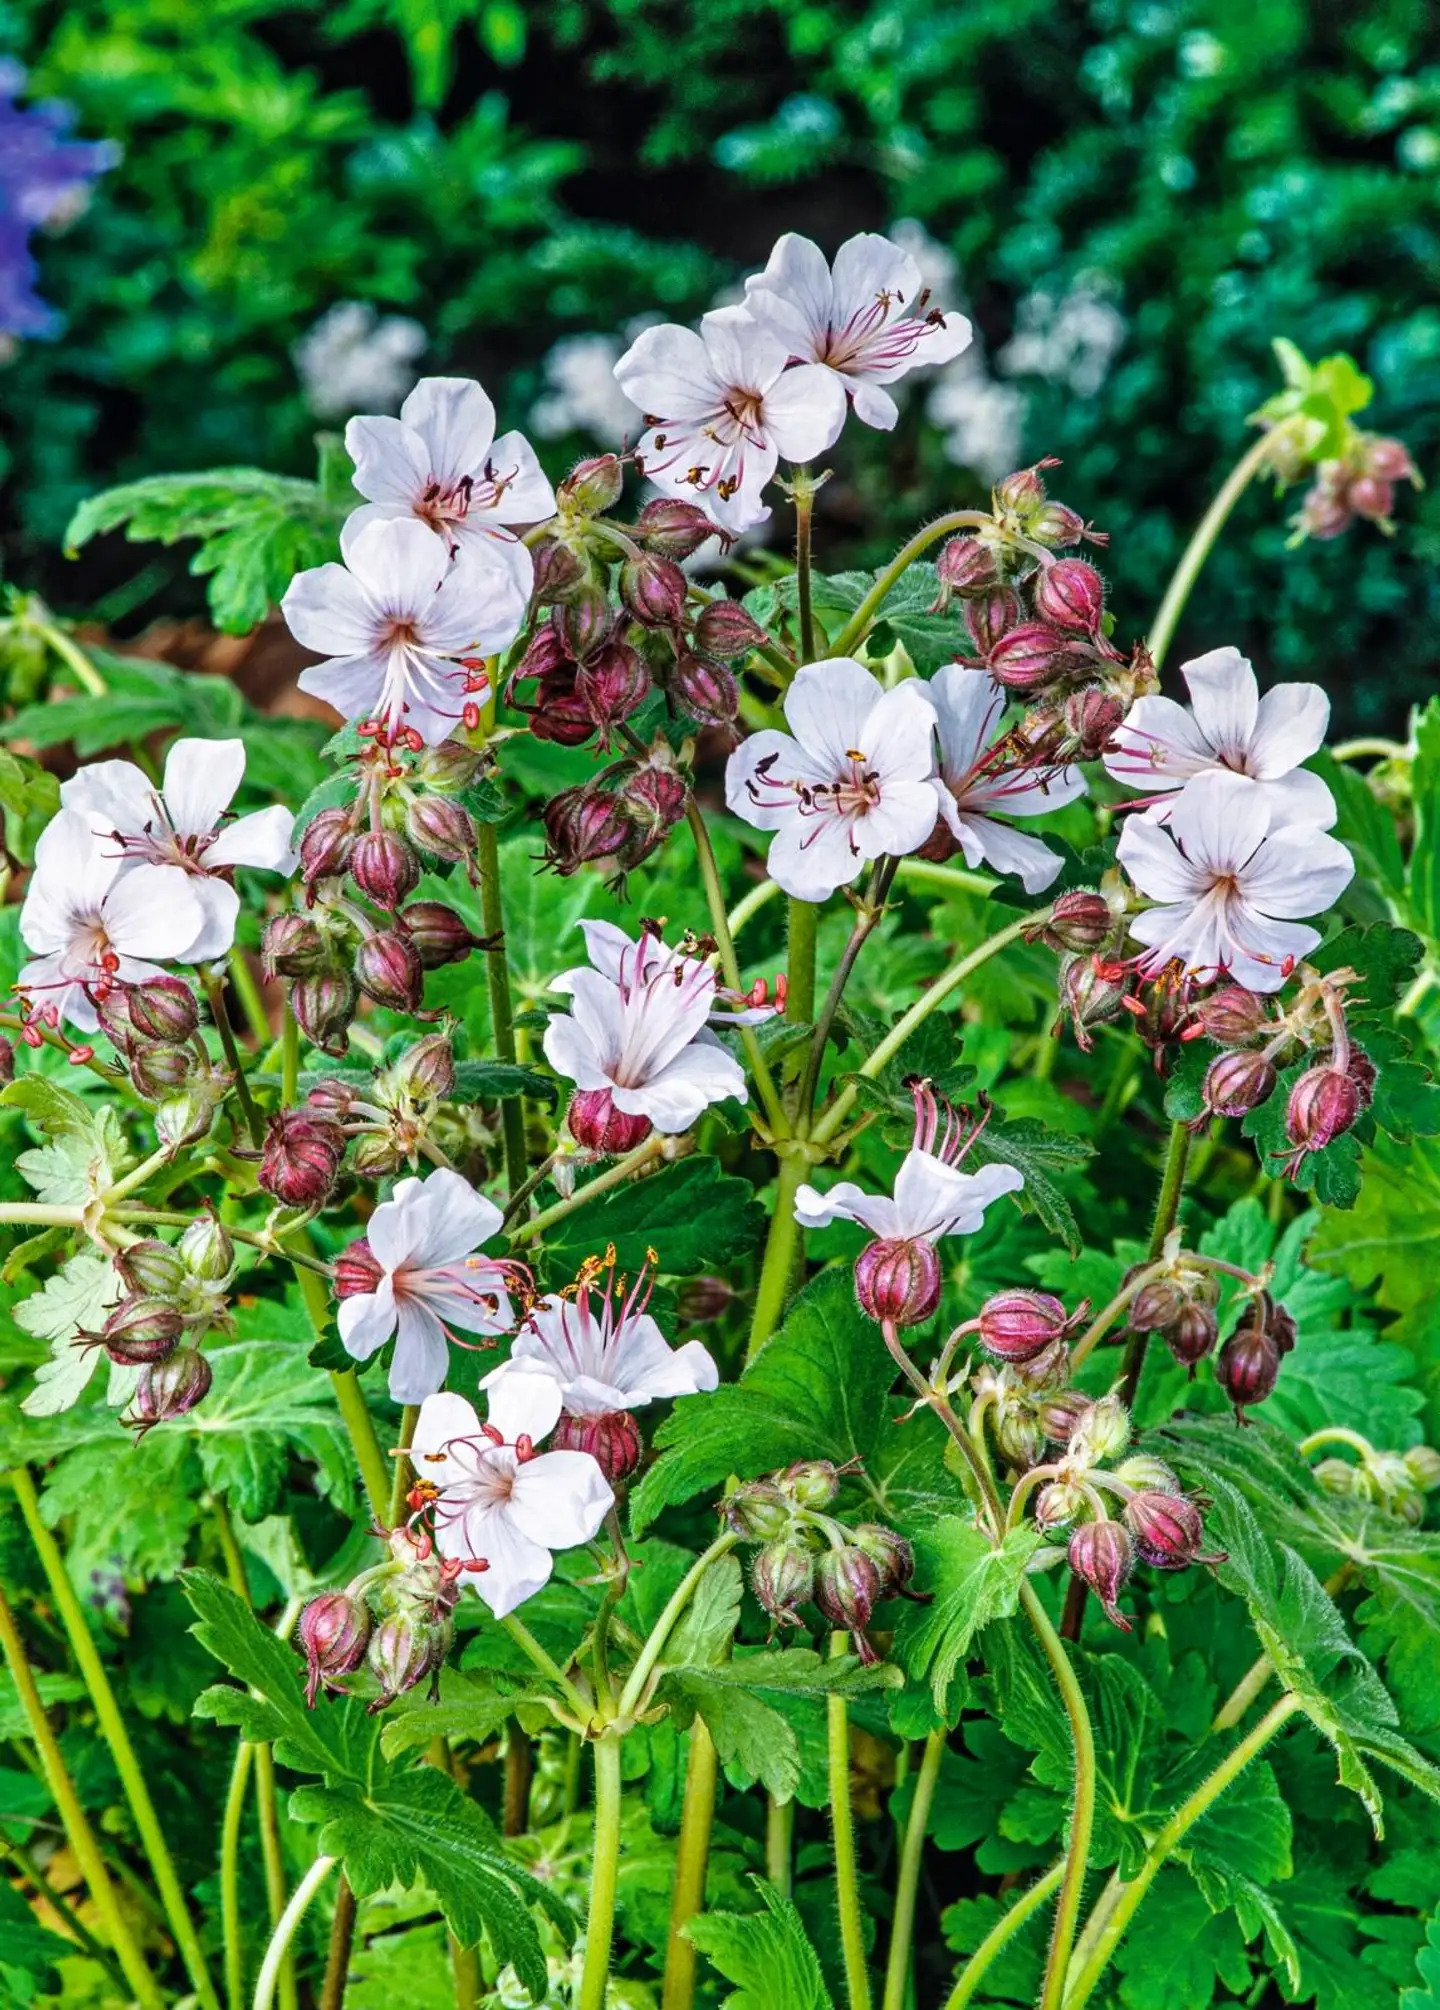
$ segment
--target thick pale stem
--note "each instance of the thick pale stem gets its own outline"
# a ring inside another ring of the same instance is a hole
[[[558,1689],[581,1724],[588,1722],[592,1713],[588,1701],[520,1619],[513,1612],[500,1622],[504,1629],[550,1683]]]
[[[738,996],[742,990],[740,967],[729,925],[724,892],[703,812],[692,794],[687,804],[686,819],[694,843],[712,931],[716,939],[721,972],[727,987]],[[789,1123],[772,1074],[751,1028],[741,1028],[741,1044],[770,1129],[775,1136],[788,1135]]]
[[[922,1760],[915,1777],[915,1787],[902,1843],[882,2010],[905,2010],[911,1984],[911,1945],[928,1822],[946,1746],[946,1734],[943,1729],[932,1732],[926,1740]]]
[[[682,1930],[704,1908],[705,1886],[717,1793],[718,1763],[715,1745],[702,1719],[696,1716],[691,1730],[682,1822],[679,1836],[660,2010],[691,2010],[695,1991],[697,1950]]]
[[[812,526],[815,489],[807,469],[797,468],[794,475],[793,493],[796,515],[796,579],[800,661],[803,666],[815,661],[816,643],[812,587]]]
[[[595,1741],[595,1799],[590,1902],[587,1920],[585,1954],[576,2010],[604,2010],[611,1955],[621,1833],[621,1747],[619,1737],[609,1736]]]
[[[993,520],[988,514],[976,510],[949,513],[916,533],[881,572],[853,615],[832,641],[828,654],[833,657],[850,655],[877,618],[884,601],[903,575],[934,543],[955,532],[965,529],[978,529],[992,524]],[[1041,555],[1048,561],[1053,554],[1046,552]]]
[[[351,1885],[342,1873],[337,1891],[325,1971],[318,2010],[342,2010],[357,1916],[357,1902]]]
[[[1249,484],[1264,469],[1272,444],[1269,434],[1261,434],[1242,457],[1222,485],[1193,534],[1168,585],[1148,638],[1149,652],[1157,670],[1161,665],[1191,592],[1224,524]]]
[[[844,1696],[833,1692],[827,1695],[828,1779],[836,1889],[848,2010],[872,2010],[855,1844],[851,1781],[848,1707]],[[832,1635],[831,1652],[834,1657],[848,1652],[848,1636],[839,1633]]]
[[[718,1537],[696,1561],[681,1581],[657,1620],[642,1648],[620,1697],[616,1714],[622,1718],[632,1718],[639,1707],[651,1675],[663,1652],[670,1635],[708,1567],[735,1548],[738,1538],[731,1532],[727,1531]]]
[[[268,1945],[257,1983],[253,2010],[271,2010],[281,1969],[296,1931],[324,1879],[336,1865],[337,1858],[323,1855],[317,1858],[295,1890]]]
[[[239,1847],[247,1789],[255,1751],[254,1745],[243,1741],[237,1747],[222,1821],[220,1869],[221,1916],[227,2010],[244,2010],[244,1947],[239,1878]]]
[[[499,1060],[513,1064],[517,1059],[508,960],[504,944],[504,925],[498,835],[494,824],[484,823],[477,825],[476,855],[483,931],[495,944],[485,951],[486,977],[495,1050]],[[515,1096],[501,1103],[503,1143],[508,1191],[513,1195],[524,1184],[526,1167],[524,1102]]]
[[[765,1877],[782,1896],[790,1896],[793,1878],[793,1842],[795,1801],[780,1801],[772,1794],[767,1795],[765,1850]]]
[[[813,1021],[816,995],[816,957],[819,908],[816,903],[790,897],[787,908],[787,986],[785,1016],[791,1022],[802,1024]]]
[[[400,1456],[395,1459],[387,1526],[393,1528],[400,1525],[407,1502],[407,1495],[413,1479],[413,1468],[408,1457]],[[402,1454],[407,1453],[412,1444],[419,1416],[419,1405],[405,1405],[403,1409],[395,1449]]]
[[[108,685],[99,670],[75,641],[54,623],[46,622],[40,624],[40,633],[47,644],[67,665],[84,691],[91,696],[102,697],[108,695]]]
[[[943,2010],[966,2010],[986,1972],[1014,1935],[1052,1895],[1064,1879],[1067,1864],[1062,1859],[1020,1897],[994,1926],[962,1970]]]
[[[1148,1251],[1148,1260],[1153,1263],[1160,1258],[1167,1239],[1177,1223],[1192,1139],[1188,1125],[1178,1121],[1172,1126]],[[1126,1349],[1120,1395],[1127,1408],[1133,1407],[1143,1370],[1149,1335],[1137,1331],[1131,1337]]]
[[[280,1841],[280,1828],[274,1755],[269,1743],[256,1746],[256,1800],[268,1914],[272,1932],[278,1926],[285,1904],[285,1870]],[[278,1977],[278,1993],[281,2010],[295,2010],[298,2001],[293,1958],[287,1953],[281,1964]]]
[[[809,1164],[802,1153],[792,1149],[781,1153],[777,1171],[776,1190],[757,1289],[747,1349],[747,1361],[753,1358],[780,1325],[790,1292],[800,1234],[794,1210],[796,1192],[805,1179]]]

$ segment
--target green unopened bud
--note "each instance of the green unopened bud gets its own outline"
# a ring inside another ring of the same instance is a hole
[[[1123,1454],[1129,1444],[1131,1428],[1128,1408],[1118,1396],[1111,1394],[1101,1398],[1091,1406],[1070,1441],[1071,1455],[1093,1464],[1106,1465]]]
[[[1440,1488],[1440,1452],[1427,1445],[1421,1444],[1409,1448],[1402,1456],[1413,1485],[1427,1494]]]
[[[853,1531],[854,1543],[876,1566],[880,1577],[879,1598],[890,1597],[908,1585],[914,1575],[915,1561],[913,1547],[904,1538],[882,1524],[859,1524]]]
[[[1043,1531],[1047,1532],[1065,1527],[1074,1521],[1086,1506],[1083,1490],[1074,1480],[1057,1480],[1041,1488],[1036,1496],[1034,1514],[1036,1525]]]
[[[1037,1413],[1028,1406],[1015,1404],[1006,1407],[998,1413],[995,1429],[996,1443],[1011,1467],[1022,1470],[1039,1462],[1043,1455],[1046,1442],[1046,1431]]]
[[[169,1298],[179,1291],[185,1281],[186,1269],[178,1250],[156,1239],[147,1239],[133,1243],[115,1256],[114,1263],[128,1294]]]
[[[191,1276],[204,1282],[221,1283],[228,1279],[234,1269],[235,1253],[233,1241],[222,1223],[213,1214],[206,1212],[186,1229],[179,1243],[179,1253],[185,1267]]]
[[[838,1476],[836,1467],[829,1460],[797,1462],[775,1476],[779,1488],[793,1500],[798,1507],[809,1510],[824,1510],[833,1502],[838,1491]]]
[[[1145,1454],[1135,1454],[1111,1469],[1115,1479],[1132,1490],[1182,1493],[1183,1489],[1177,1476],[1169,1466],[1159,1459]]]
[[[390,1079],[413,1099],[423,1100],[442,1099],[451,1093],[455,1084],[455,1067],[453,1047],[450,1038],[441,1032],[427,1036],[409,1049],[388,1072]]]
[[[773,1481],[761,1480],[739,1488],[721,1503],[721,1512],[730,1529],[745,1540],[769,1542],[786,1534],[791,1528],[793,1516],[792,1503]]]
[[[751,1584],[758,1602],[769,1615],[784,1624],[799,1625],[794,1609],[811,1598],[814,1586],[814,1556],[803,1544],[782,1538],[767,1543],[757,1551],[751,1567]]]
[[[1319,1461],[1312,1469],[1312,1475],[1316,1483],[1323,1491],[1334,1496],[1367,1498],[1370,1492],[1367,1477],[1363,1468],[1339,1457],[1331,1457]]]

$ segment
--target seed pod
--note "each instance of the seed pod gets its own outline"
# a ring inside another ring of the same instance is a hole
[[[1186,1301],[1175,1322],[1164,1334],[1165,1341],[1173,1357],[1179,1364],[1190,1368],[1193,1376],[1194,1367],[1213,1350],[1218,1338],[1218,1321],[1215,1311],[1210,1306]]]
[[[302,977],[315,974],[326,967],[332,953],[329,935],[312,917],[291,911],[274,916],[266,925],[262,939],[262,964],[266,976]]]
[[[360,943],[355,954],[354,975],[360,990],[377,1004],[397,1012],[410,1012],[419,1008],[423,1000],[424,966],[418,951],[409,937],[394,930],[378,931]]]
[[[1047,500],[1039,509],[1031,514],[1027,527],[1027,533],[1031,540],[1053,548],[1063,548],[1077,544],[1086,536],[1094,544],[1108,543],[1108,537],[1089,530],[1081,517],[1072,509],[1060,502]]]
[[[853,1531],[854,1545],[863,1551],[875,1565],[880,1579],[877,1597],[883,1599],[894,1595],[908,1586],[914,1576],[915,1562],[913,1547],[907,1540],[883,1525],[866,1523],[857,1526]]]
[[[1028,1404],[1010,1403],[998,1412],[995,1425],[996,1444],[1009,1465],[1018,1471],[1028,1469],[1042,1458],[1045,1446],[1045,1433],[1037,1412]]]
[[[130,987],[128,1001],[130,1023],[138,1037],[164,1044],[178,1045],[189,1040],[198,1029],[199,1015],[196,999],[189,987],[177,977],[161,976]]]
[[[726,541],[725,536],[697,505],[671,498],[657,498],[644,506],[636,519],[635,534],[649,549],[675,560],[683,560],[694,555],[703,545],[717,536]]]
[[[1279,1373],[1279,1350],[1263,1328],[1252,1322],[1238,1327],[1221,1349],[1216,1365],[1216,1378],[1235,1406],[1237,1418],[1243,1419],[1244,1410],[1263,1401],[1273,1392]]]
[[[899,1326],[919,1325],[932,1316],[939,1304],[942,1279],[939,1258],[933,1243],[920,1239],[882,1238],[869,1243],[856,1260],[854,1273],[857,1301],[866,1315],[878,1323],[887,1321]]]
[[[682,648],[677,653],[675,662],[667,677],[667,686],[674,703],[698,724],[722,727],[730,725],[737,715],[739,700],[734,674],[723,664],[694,650]]]
[[[993,549],[974,536],[962,536],[949,539],[942,549],[936,564],[937,577],[941,591],[936,607],[930,611],[943,612],[948,608],[950,596],[985,593],[1000,582]]]
[[[578,1144],[598,1156],[619,1157],[634,1149],[646,1139],[652,1128],[650,1119],[643,1114],[622,1112],[616,1108],[610,1090],[577,1090],[572,1096],[566,1119],[567,1127]]]
[[[575,692],[599,732],[601,747],[608,747],[614,727],[630,717],[645,701],[651,692],[651,675],[643,657],[627,643],[612,641],[601,646],[582,662],[576,675]]]
[[[1195,1008],[1195,1013],[1207,1036],[1223,1046],[1244,1047],[1259,1041],[1272,1027],[1267,999],[1237,985],[1228,985],[1202,1000]]]
[[[164,1359],[176,1350],[183,1330],[183,1318],[177,1307],[159,1297],[135,1296],[123,1300],[106,1318],[99,1334],[89,1334],[83,1328],[78,1338],[85,1345],[99,1345],[114,1364],[125,1366],[140,1366]]]
[[[623,463],[616,454],[606,454],[581,460],[567,477],[556,486],[556,501],[562,512],[591,516],[600,515],[618,501],[623,491],[624,477]]]
[[[604,592],[594,587],[581,590],[552,611],[551,624],[568,656],[578,665],[611,638],[615,624],[613,611]]]
[[[963,611],[965,624],[977,653],[988,661],[1004,637],[1021,622],[1022,607],[1018,595],[1005,585],[996,584],[967,598]]]
[[[769,1542],[790,1532],[793,1521],[793,1504],[773,1480],[763,1479],[739,1487],[721,1503],[721,1512],[729,1528],[743,1540]]]
[[[838,1630],[862,1631],[869,1624],[875,1603],[882,1597],[880,1571],[873,1559],[860,1548],[849,1545],[839,1549],[828,1549],[821,1553],[815,1565],[814,1603],[825,1619]]]
[[[812,1598],[815,1581],[814,1554],[802,1543],[786,1538],[778,1538],[767,1543],[756,1552],[751,1564],[750,1579],[755,1596],[764,1610],[781,1624],[800,1625],[794,1610]]]
[[[258,1178],[259,1186],[287,1206],[298,1208],[317,1208],[328,1196],[335,1184],[346,1140],[338,1124],[316,1112],[293,1110],[280,1112],[271,1118],[263,1146]]]
[[[1218,1054],[1207,1069],[1202,1086],[1202,1094],[1209,1109],[1220,1117],[1234,1118],[1243,1116],[1263,1103],[1275,1089],[1277,1078],[1276,1069],[1263,1053],[1253,1050],[1235,1049]]]
[[[722,595],[707,603],[701,610],[694,624],[693,637],[696,651],[728,663],[740,661],[766,640],[765,632],[738,600]]]
[[[144,1365],[138,1378],[130,1412],[122,1421],[128,1428],[135,1429],[137,1442],[156,1424],[190,1412],[202,1402],[212,1386],[213,1374],[209,1363],[203,1354],[191,1348],[178,1347],[166,1359]]]
[[[1023,1363],[1038,1357],[1050,1344],[1067,1333],[1071,1324],[1063,1303],[1051,1294],[1019,1288],[996,1293],[984,1303],[977,1318],[980,1343],[994,1356],[1009,1363]]]
[[[1034,597],[1035,612],[1044,620],[1060,628],[1093,635],[1099,632],[1104,614],[1104,583],[1098,571],[1084,560],[1062,559],[1041,568],[1035,584]]]
[[[600,1467],[607,1480],[613,1484],[629,1477],[639,1465],[643,1448],[636,1420],[630,1412],[618,1411],[581,1417],[562,1411],[551,1441],[553,1449],[588,1453]]]
[[[235,1244],[225,1227],[212,1212],[206,1211],[185,1229],[178,1246],[178,1253],[185,1269],[192,1277],[203,1282],[219,1284],[229,1279],[235,1267]]]
[[[563,791],[545,804],[541,814],[547,842],[545,863],[560,876],[571,876],[586,863],[617,858],[629,841],[634,829],[628,816],[614,796],[590,781]]]
[[[992,506],[996,514],[1006,514],[1025,519],[1041,508],[1046,500],[1046,488],[1040,472],[1041,467],[1052,463],[1043,462],[1009,474],[992,488]]]
[[[448,794],[460,793],[475,780],[486,759],[482,752],[458,740],[451,738],[423,750],[415,765],[414,776],[426,789]]]
[[[301,872],[307,883],[340,874],[345,870],[355,841],[352,809],[336,807],[320,810],[305,828],[298,842]]]
[[[464,960],[472,949],[481,945],[483,938],[476,936],[457,912],[442,902],[425,900],[409,902],[395,918],[418,955],[425,971]]]
[[[1124,720],[1125,707],[1119,698],[1097,686],[1070,693],[1064,700],[1062,717],[1067,737],[1073,748],[1073,757],[1083,760],[1099,759],[1108,749],[1115,733]]]
[[[1132,1631],[1131,1623],[1119,1609],[1117,1599],[1132,1571],[1135,1558],[1134,1548],[1122,1525],[1110,1519],[1081,1524],[1071,1535],[1066,1557],[1071,1571],[1096,1593],[1108,1618],[1119,1630]]]
[[[409,1156],[404,1145],[387,1131],[366,1133],[355,1140],[351,1155],[351,1170],[358,1179],[378,1179],[397,1171]]]
[[[146,1238],[115,1254],[113,1264],[128,1294],[167,1298],[179,1292],[186,1282],[186,1268],[178,1250],[156,1238]]]
[[[689,801],[689,783],[679,771],[656,762],[646,762],[624,781],[615,799],[634,829],[662,837],[684,818]]]
[[[213,1078],[191,1083],[157,1103],[152,1122],[158,1142],[169,1151],[173,1152],[206,1138],[212,1129],[223,1090]],[[220,1078],[221,1084],[229,1078]]]
[[[362,893],[387,912],[393,912],[414,889],[420,878],[420,861],[412,846],[396,832],[382,829],[363,831],[354,841],[347,864],[350,876]]]
[[[809,1511],[823,1511],[833,1503],[838,1492],[839,1480],[838,1470],[831,1460],[809,1460],[795,1462],[774,1476],[777,1485],[799,1508]]]
[[[333,972],[302,978],[295,983],[291,993],[291,1005],[301,1029],[312,1044],[332,1055],[343,1056],[347,1053],[349,1027],[355,1015],[358,996],[355,984],[347,972]]]
[[[1101,949],[1115,932],[1116,924],[1107,902],[1099,892],[1077,889],[1061,895],[1055,903],[1042,938],[1056,950],[1079,953]]]
[[[1320,1150],[1353,1126],[1362,1108],[1359,1088],[1349,1074],[1332,1066],[1320,1065],[1309,1069],[1297,1080],[1291,1091],[1286,1113],[1286,1132],[1291,1143],[1302,1153]]]
[[[306,1703],[313,1708],[320,1686],[338,1687],[342,1678],[358,1669],[364,1660],[372,1631],[371,1615],[363,1601],[340,1590],[319,1595],[305,1606],[296,1625],[296,1637],[306,1657],[307,1670]]]
[[[306,1107],[343,1121],[348,1118],[360,1098],[359,1090],[353,1085],[335,1078],[323,1078],[308,1089],[305,1100]]]
[[[381,1283],[384,1273],[367,1240],[363,1236],[351,1242],[333,1261],[331,1271],[336,1297],[341,1300],[356,1296],[373,1294]]]
[[[1072,1479],[1059,1479],[1042,1486],[1035,1495],[1034,1518],[1037,1526],[1044,1532],[1049,1533],[1066,1526],[1073,1521],[1086,1505],[1084,1494],[1078,1482]]]
[[[1204,1535],[1201,1513],[1191,1500],[1173,1492],[1144,1490],[1133,1493],[1124,1505],[1123,1518],[1132,1535],[1138,1557],[1152,1567],[1168,1571],[1184,1569],[1201,1557]]]
[[[136,1044],[131,1046],[129,1071],[132,1085],[139,1096],[150,1102],[161,1101],[184,1089],[200,1070],[198,1056],[188,1047]]]
[[[442,796],[423,796],[413,800],[406,810],[406,832],[411,841],[433,856],[448,862],[464,862],[473,857],[478,839],[475,822],[461,804]]]
[[[642,626],[661,629],[676,629],[684,618],[688,591],[686,576],[674,561],[653,552],[644,552],[625,560],[619,575],[619,595],[625,610]]]

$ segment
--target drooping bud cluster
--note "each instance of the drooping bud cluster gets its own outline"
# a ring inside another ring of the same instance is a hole
[[[196,1219],[173,1246],[155,1238],[132,1242],[113,1259],[123,1294],[97,1331],[79,1330],[75,1345],[100,1348],[114,1365],[140,1369],[130,1413],[120,1420],[140,1437],[160,1422],[192,1411],[210,1390],[213,1371],[198,1347],[208,1333],[234,1331],[227,1295],[236,1269],[233,1240],[217,1217],[207,1212]]]
[[[1284,1306],[1276,1304],[1269,1291],[1258,1290],[1249,1301],[1236,1327],[1221,1349],[1216,1364],[1216,1378],[1234,1405],[1237,1422],[1244,1423],[1246,1410],[1265,1400],[1275,1389],[1283,1357],[1295,1346],[1296,1323]]]
[[[1405,445],[1397,439],[1357,431],[1345,456],[1321,462],[1293,520],[1294,544],[1309,540],[1327,541],[1341,536],[1357,518],[1373,524],[1387,536],[1394,533],[1393,516],[1397,483],[1404,481],[1418,489],[1424,485]]]
[[[612,884],[623,890],[624,876],[654,853],[687,812],[690,786],[663,737],[658,737],[647,754],[617,760],[586,781],[561,792],[545,804],[542,815],[546,839],[545,864],[561,876],[570,876],[586,864],[599,863],[611,868]]]
[[[876,1605],[891,1597],[906,1595],[915,1568],[911,1545],[893,1531],[875,1522],[848,1527],[826,1512],[835,1501],[845,1469],[826,1461],[806,1461],[737,1489],[720,1506],[721,1515],[741,1540],[759,1545],[751,1562],[750,1581],[757,1600],[778,1626],[801,1627],[800,1607],[812,1606],[830,1628],[851,1633],[857,1655],[868,1665],[879,1659],[866,1634]]]
[[[388,1561],[359,1574],[345,1589],[322,1594],[305,1606],[297,1625],[297,1638],[306,1658],[306,1702],[313,1708],[321,1687],[346,1693],[363,1668],[377,1687],[368,1709],[376,1713],[428,1677],[434,1686],[454,1640],[453,1612],[459,1596],[462,1565],[440,1558],[427,1531],[403,1526],[385,1533]]]
[[[1403,1525],[1417,1527],[1425,1520],[1427,1496],[1440,1488],[1440,1452],[1421,1442],[1402,1452],[1378,1450],[1358,1433],[1348,1428],[1318,1431],[1301,1448],[1312,1452],[1326,1442],[1344,1446],[1359,1458],[1349,1459],[1333,1454],[1320,1460],[1312,1470],[1316,1482],[1327,1494],[1355,1499],[1377,1508],[1387,1517]]]
[[[114,985],[95,1000],[98,1023],[123,1059],[136,1095],[153,1107],[156,1133],[161,1144],[173,1151],[207,1137],[233,1078],[211,1061],[199,1031],[199,1008],[194,992],[180,977],[159,974],[136,985]]]

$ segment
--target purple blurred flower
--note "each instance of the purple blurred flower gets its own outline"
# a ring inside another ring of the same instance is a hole
[[[36,293],[37,267],[30,250],[29,238],[36,229],[62,227],[78,215],[87,201],[89,184],[118,161],[120,150],[108,142],[78,142],[68,137],[73,115],[65,105],[46,101],[23,107],[16,102],[26,75],[17,63],[0,61],[0,339],[55,335],[61,319]]]

